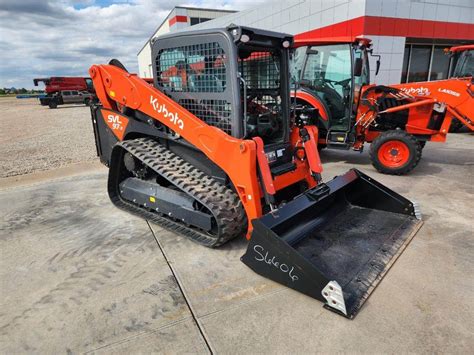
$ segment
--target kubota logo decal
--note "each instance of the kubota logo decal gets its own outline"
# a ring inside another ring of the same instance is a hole
[[[439,88],[438,91],[443,93],[451,95],[456,97],[460,97],[460,93],[454,91],[449,89]]]
[[[288,274],[288,276],[293,282],[298,281],[299,277],[293,273],[295,268],[292,265],[291,267],[284,263],[282,263],[275,259],[275,256],[269,256],[269,252],[265,250],[263,246],[257,244],[253,247],[254,251],[258,256],[255,257],[255,260],[259,262],[263,262],[274,267],[283,273]]]
[[[405,92],[406,94],[418,96],[426,96],[430,95],[430,92],[428,88],[422,87],[417,88],[411,87],[409,88],[401,88],[401,91]]]
[[[178,113],[176,112],[174,113],[169,111],[164,103],[162,104],[159,103],[157,98],[154,98],[151,94],[150,99],[150,103],[155,111],[163,114],[165,118],[168,118],[170,122],[177,126],[182,130],[184,129],[184,122],[178,117]]]

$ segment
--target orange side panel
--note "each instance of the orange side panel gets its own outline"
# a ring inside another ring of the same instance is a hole
[[[102,116],[105,122],[119,140],[122,141],[129,121],[128,118],[115,112],[105,109],[101,109]]]

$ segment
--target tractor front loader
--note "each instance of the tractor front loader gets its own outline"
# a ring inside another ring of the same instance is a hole
[[[320,134],[319,147],[323,148],[363,150],[365,142],[371,143],[370,156],[373,165],[379,172],[398,175],[405,174],[415,168],[421,158],[423,148],[427,141],[445,142],[453,118],[474,131],[474,85],[471,77],[428,82],[393,85],[370,85],[368,54],[372,56],[371,39],[355,37],[312,38],[303,34],[296,36],[294,45],[295,49],[292,62],[292,71],[294,80],[297,85],[292,95],[297,104],[318,109],[321,115],[317,123]],[[381,65],[378,59],[376,72]]]
[[[315,124],[318,112],[290,106],[289,53],[293,36],[236,26],[223,29],[184,32],[160,37],[152,43],[154,86],[127,71],[119,61],[113,60],[107,65],[93,65],[89,71],[101,103],[91,108],[97,151],[102,162],[109,167],[108,192],[113,203],[120,208],[149,220],[205,246],[217,247],[237,236],[246,236],[250,241],[242,261],[256,272],[324,302],[328,308],[349,318],[353,317],[421,225],[416,205],[355,169],[326,183],[321,182],[322,169],[317,149],[318,130]]]

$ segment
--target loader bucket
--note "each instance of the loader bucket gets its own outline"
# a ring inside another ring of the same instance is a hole
[[[416,208],[413,203],[359,171],[354,169],[324,184],[321,184],[299,196],[279,209],[252,221],[253,230],[248,249],[241,259],[246,265],[259,274],[317,299],[325,303],[325,307],[349,318],[353,318],[379,282],[422,225]]]

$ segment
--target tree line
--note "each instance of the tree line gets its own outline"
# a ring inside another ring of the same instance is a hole
[[[37,94],[44,93],[44,91],[43,90],[39,90],[20,88],[21,89],[13,88],[0,88],[0,95],[17,94]]]

